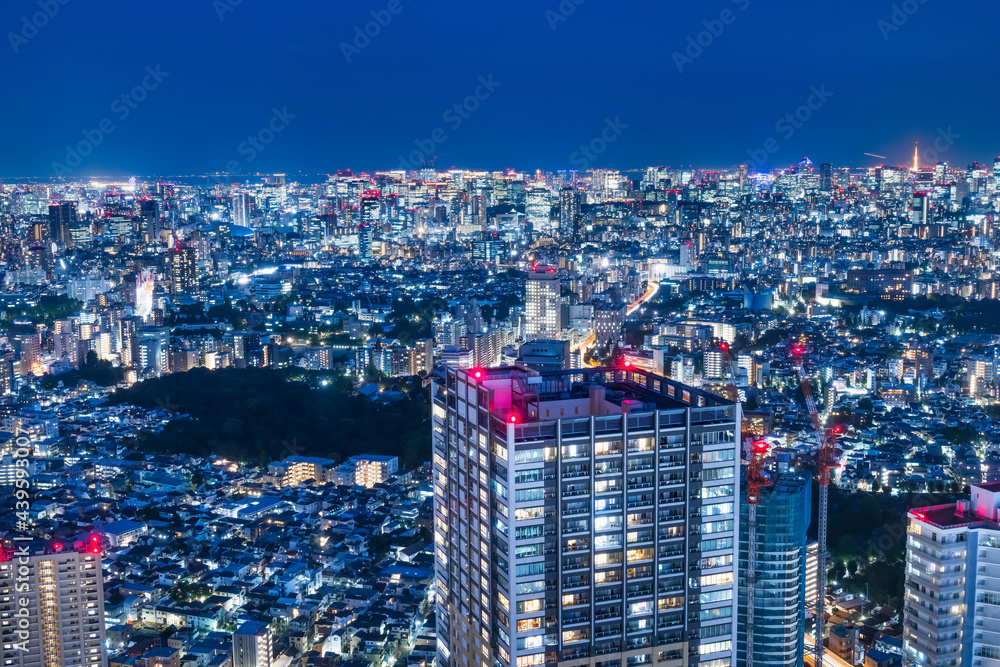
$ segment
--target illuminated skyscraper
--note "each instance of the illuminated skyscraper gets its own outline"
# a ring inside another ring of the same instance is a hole
[[[564,236],[570,236],[574,234],[578,231],[578,219],[581,213],[582,191],[570,186],[566,186],[560,190],[560,210],[559,233]]]
[[[271,667],[273,660],[273,637],[266,623],[248,621],[243,623],[232,636],[233,648],[233,667]]]
[[[1000,657],[1000,620],[995,610],[1000,599],[997,582],[1000,564],[1000,482],[970,485],[971,499],[909,510],[906,537],[906,555],[903,639],[903,664],[919,667],[971,667],[993,665]]]
[[[740,427],[739,405],[647,372],[606,369],[539,374],[516,366],[490,369],[450,369],[432,386],[435,554],[437,589],[437,663],[439,667],[641,666],[665,667],[733,665],[735,645],[735,565],[739,486],[735,468]]]
[[[49,217],[51,232],[51,240],[62,245],[71,245],[72,241],[71,236],[71,230],[75,228],[78,221],[78,217],[77,202],[71,201],[65,201],[58,204],[49,206]]]
[[[106,667],[103,581],[101,569],[101,548],[99,539],[96,535],[74,545],[67,545],[54,540],[13,541],[4,545],[0,562],[0,618],[5,667]]]
[[[544,231],[546,232],[550,230],[550,218],[551,208],[549,192],[543,183],[536,183],[531,185],[527,191],[526,196],[526,206],[525,210],[527,223],[530,224],[535,232]]]
[[[559,339],[562,331],[561,312],[561,282],[555,268],[544,266],[535,266],[528,274],[526,284],[525,314],[526,318],[526,339],[529,341],[537,339]]]
[[[834,186],[834,178],[833,163],[822,163],[820,166],[820,189],[825,192],[832,191]]]
[[[807,573],[806,532],[810,522],[811,479],[800,475],[784,474],[778,476],[774,484],[761,490],[757,514],[757,579],[754,610],[754,667],[797,667],[803,664]],[[748,534],[747,519],[749,505],[741,501],[739,587],[738,666],[746,665],[746,646]]]
[[[198,257],[196,248],[185,244],[176,246],[169,252],[171,287],[171,292],[175,295],[191,295],[197,290],[199,282],[198,271]]]
[[[148,245],[156,245],[159,243],[160,231],[159,216],[160,216],[159,202],[147,199],[140,202],[140,235],[142,242]]]

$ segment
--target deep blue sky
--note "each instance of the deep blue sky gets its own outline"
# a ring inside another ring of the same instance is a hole
[[[22,18],[39,11],[39,0],[5,0],[0,5],[0,67],[4,73],[0,177],[48,176],[54,161],[66,162],[66,148],[107,117],[115,126],[73,175],[176,175],[220,171],[234,160],[242,171],[322,172],[392,168],[438,127],[448,138],[434,148],[438,167],[574,169],[573,152],[599,135],[608,117],[628,125],[591,165],[627,169],[653,164],[723,166],[748,162],[747,149],[759,149],[772,136],[780,147],[765,166],[781,167],[808,155],[815,163],[874,164],[864,151],[888,156],[891,163],[908,163],[915,139],[929,147],[940,127],[960,136],[941,157],[963,166],[974,159],[991,161],[1000,150],[997,26],[1000,22],[1000,4],[994,0],[907,0],[914,13],[884,40],[878,20],[892,21],[893,0],[700,0],[693,2],[583,0],[553,31],[545,10],[559,11],[559,0],[512,0],[505,2],[398,0],[404,9],[348,64],[339,46],[390,0],[355,1],[173,0],[166,2],[63,0],[56,15],[14,53],[10,34],[22,31]],[[808,100],[810,87],[825,85],[834,95],[787,141],[774,123]],[[502,85],[454,131],[443,113],[476,89],[478,77],[491,75]],[[734,20],[680,73],[672,56],[728,8]],[[250,162],[237,146],[268,123],[275,107],[297,116]],[[147,65],[170,73],[123,121],[112,101],[142,82]],[[217,5],[240,2],[220,20]]]

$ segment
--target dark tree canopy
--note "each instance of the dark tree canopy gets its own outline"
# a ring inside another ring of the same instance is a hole
[[[315,388],[304,382],[290,381],[283,371],[270,369],[195,369],[142,382],[114,394],[111,399],[114,403],[129,403],[143,407],[165,407],[192,417],[173,421],[159,434],[145,438],[142,447],[148,453],[167,451],[205,456],[215,454],[238,460],[247,464],[260,465],[292,455],[319,456],[342,460],[355,454],[372,453],[399,456],[401,466],[412,468],[430,458],[429,403],[422,392],[385,406],[353,393],[344,381]]]

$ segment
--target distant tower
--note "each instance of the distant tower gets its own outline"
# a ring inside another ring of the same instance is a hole
[[[145,244],[154,246],[158,245],[160,236],[160,228],[159,223],[160,211],[159,202],[147,199],[140,202],[140,236]]]
[[[559,339],[561,332],[561,282],[554,268],[546,266],[535,266],[528,274],[526,284],[525,312],[527,321],[526,339],[530,341],[541,339]]]
[[[916,173],[919,169],[919,160],[918,145],[919,144],[915,143],[913,158],[913,162],[912,171]]]

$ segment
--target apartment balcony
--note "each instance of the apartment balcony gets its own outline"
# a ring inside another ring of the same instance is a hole
[[[562,623],[563,627],[569,627],[579,625],[589,625],[590,621],[590,615],[589,611],[573,612],[564,612],[562,615]]]
[[[593,599],[596,604],[601,604],[611,602],[620,602],[622,599],[622,594],[620,588],[617,587],[609,590],[603,589],[595,593]]]
[[[618,605],[599,609],[595,611],[594,618],[595,621],[599,621],[618,620],[622,618],[622,607]]]
[[[642,507],[652,507],[655,503],[652,494],[639,494],[629,497],[626,504],[629,509],[632,509]]]

